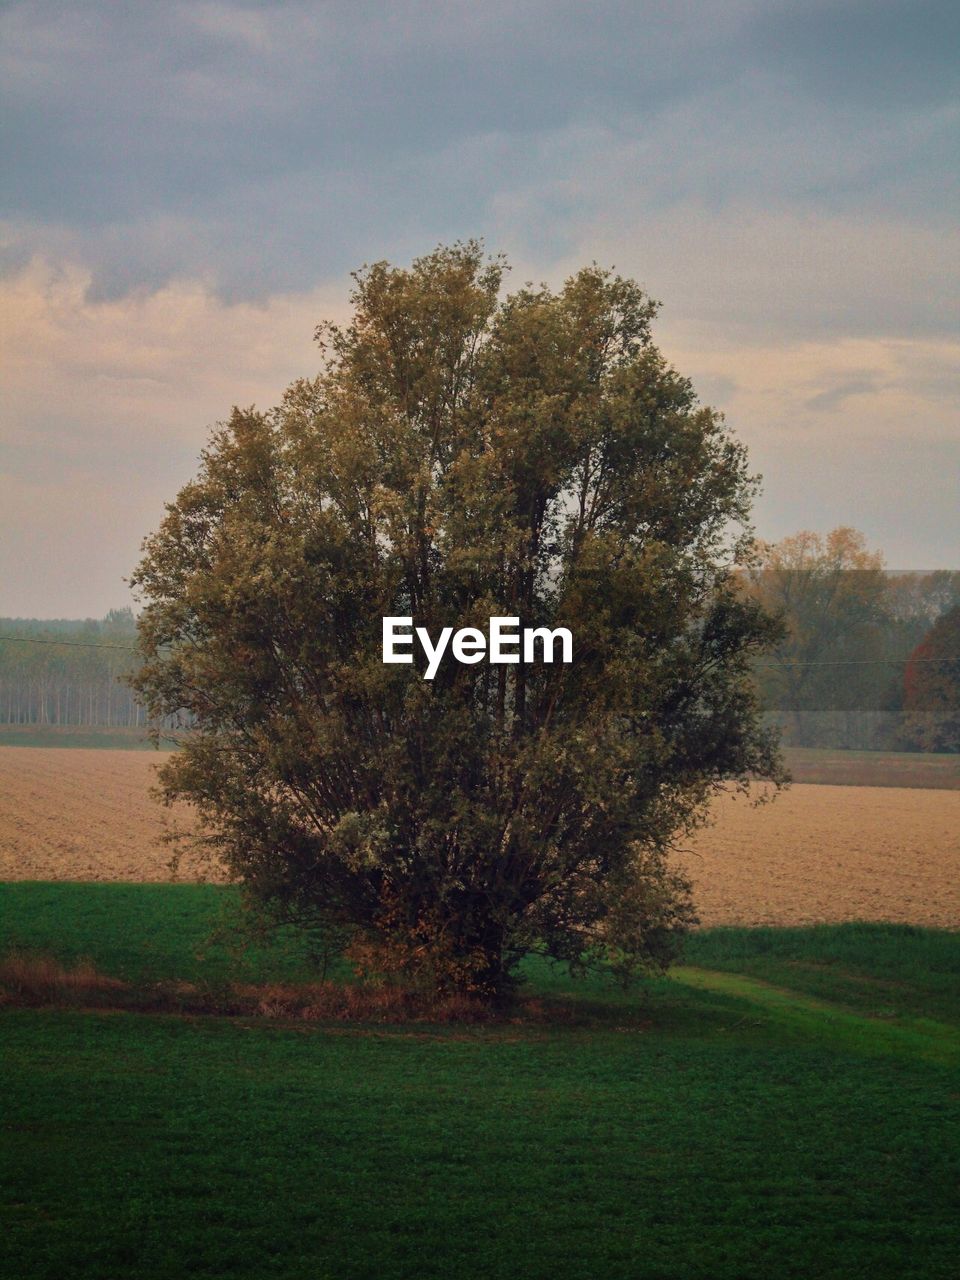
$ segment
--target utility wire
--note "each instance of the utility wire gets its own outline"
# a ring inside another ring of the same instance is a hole
[[[73,640],[61,640],[24,636],[14,636],[0,635],[0,641],[79,647],[119,650],[126,652],[136,652],[135,646],[129,645],[121,645],[97,642],[89,642]]]
[[[785,660],[779,663],[768,663],[760,664],[754,669],[761,670],[777,670],[787,666],[791,667],[869,665],[882,665],[948,663],[960,661],[959,657],[922,658],[857,659],[847,660]],[[131,653],[139,652],[135,646],[72,640],[60,640],[36,637],[0,635],[0,642],[14,642],[116,650]]]
[[[784,667],[871,665],[888,665],[930,663],[952,663],[960,661],[960,657],[920,658],[913,659],[907,658],[849,660],[785,660],[780,663],[759,664],[755,669],[766,670],[778,670]]]

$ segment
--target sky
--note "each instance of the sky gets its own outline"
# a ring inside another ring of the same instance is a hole
[[[96,616],[131,602],[126,584],[143,540],[193,473],[210,427],[238,404],[274,405],[291,379],[317,372],[316,323],[348,315],[349,271],[376,259],[402,264],[440,244],[476,236],[511,260],[510,285],[544,281],[554,285],[593,260],[636,279],[663,304],[654,337],[670,361],[721,411],[765,480],[754,523],[763,539],[853,524],[894,568],[960,568],[960,414],[958,410],[960,7],[955,0],[606,0],[230,2],[83,2],[0,4],[0,338],[0,616]]]

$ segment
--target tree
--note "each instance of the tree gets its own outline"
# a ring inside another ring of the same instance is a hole
[[[212,848],[274,919],[349,930],[354,958],[372,968],[445,987],[499,996],[523,954],[537,950],[579,966],[604,954],[624,971],[666,964],[692,912],[688,886],[667,861],[673,839],[703,821],[711,794],[729,778],[780,777],[774,745],[759,727],[748,666],[775,628],[755,603],[740,599],[731,574],[751,545],[745,524],[754,487],[742,448],[651,343],[655,305],[635,283],[591,266],[556,291],[528,286],[501,301],[502,263],[471,242],[437,250],[403,270],[381,262],[354,274],[352,323],[318,330],[326,360],[318,378],[295,382],[270,413],[238,408],[213,434],[196,479],[171,504],[133,579],[146,604],[139,623],[143,665],[135,684],[155,717],[188,711],[198,726],[161,772],[163,793],[195,804]],[[384,665],[380,636],[384,616],[411,616],[435,638],[443,626],[485,628],[493,615],[573,632],[573,663],[442,663],[433,681],[422,679],[424,665]]]
[[[909,651],[924,636],[934,622],[950,609],[960,604],[960,572],[947,570],[900,571],[892,575],[889,582],[890,611],[898,636],[898,642],[906,644]]]
[[[868,549],[863,533],[842,525],[824,536],[804,530],[773,544],[759,544],[757,560],[749,574],[749,593],[767,609],[783,619],[786,637],[764,661],[762,687],[765,704],[789,713],[794,741],[811,746],[817,730],[809,715],[825,711],[851,711],[880,708],[889,683],[890,668],[884,665],[890,638],[890,580],[884,571],[882,554]]]
[[[926,751],[960,752],[960,605],[955,605],[939,618],[911,655],[904,676],[904,731],[909,744]]]
[[[0,618],[0,724],[139,726],[144,713],[121,678],[134,667],[136,627],[131,609],[111,610],[103,620],[48,620]]]

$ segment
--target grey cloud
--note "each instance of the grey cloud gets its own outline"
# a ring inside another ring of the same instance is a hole
[[[82,22],[70,5],[19,5],[6,15],[10,154],[19,176],[8,196],[8,212],[87,223],[126,218],[166,205],[230,199],[235,190],[285,174],[353,169],[394,157],[424,154],[477,135],[558,129],[582,115],[614,118],[624,110],[653,110],[707,77],[723,74],[717,60],[669,58],[678,40],[694,55],[709,41],[680,7],[607,2],[587,10],[570,3],[474,6],[403,3],[389,7],[353,3],[195,6],[85,6]],[[259,19],[263,40],[236,40],[237,21]],[[39,44],[47,55],[20,62],[20,51]],[[727,23],[719,23],[712,45],[714,55]]]
[[[817,413],[823,413],[833,410],[852,397],[867,394],[875,394],[881,389],[876,378],[864,377],[844,380],[837,385],[811,397],[804,402],[804,408]]]
[[[2,15],[9,253],[73,254],[93,270],[92,298],[109,299],[186,275],[204,279],[225,298],[258,298],[341,275],[363,258],[421,250],[440,238],[480,232],[532,250],[545,266],[564,256],[589,221],[615,219],[622,199],[656,217],[675,205],[787,207],[937,222],[956,195],[950,117],[943,110],[891,112],[882,125],[859,101],[831,106],[812,79],[818,48],[830,62],[836,21],[822,5],[612,0],[586,6],[570,0],[537,0],[526,5],[338,0],[328,3],[114,5],[95,0],[83,6],[38,1],[11,5]],[[887,28],[866,16],[862,25],[876,45]]]
[[[782,0],[777,4],[764,7],[752,22],[749,34],[758,55],[765,60],[772,59],[817,95],[843,101],[855,100],[878,110],[956,102],[960,84],[960,8],[954,0],[816,0],[812,3]]]
[[[806,528],[824,531],[842,524],[850,524],[866,533],[869,544],[884,550],[890,568],[957,568],[960,533],[956,500],[957,477],[960,473],[960,441],[928,441],[906,437],[898,440],[868,441],[836,432],[828,444],[814,449],[804,442],[802,432],[773,448],[751,448],[751,463],[764,474],[764,490],[753,515],[762,537],[772,541]]]
[[[287,380],[313,368],[312,324],[338,303],[348,270],[373,257],[406,260],[440,242],[478,233],[517,264],[512,280],[558,278],[593,258],[634,275],[665,303],[657,339],[688,354],[703,399],[730,409],[768,486],[756,515],[764,537],[854,522],[902,563],[952,563],[957,543],[953,336],[959,255],[947,237],[957,209],[955,6],[877,0],[524,0],[269,0],[174,0],[161,4],[24,0],[0,7],[0,124],[5,168],[0,273],[24,308],[21,387],[9,424],[10,499],[1,504],[7,591],[18,587],[21,613],[104,611],[164,501],[192,473],[204,430],[235,398],[272,404]],[[823,352],[797,379],[761,365],[776,350],[803,356],[811,342]],[[877,369],[844,366],[837,345],[865,337],[875,342]],[[21,276],[31,254],[47,259]]]

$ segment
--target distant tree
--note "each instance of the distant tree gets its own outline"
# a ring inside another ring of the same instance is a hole
[[[749,594],[784,621],[786,636],[764,660],[762,684],[765,703],[792,715],[795,740],[806,741],[804,713],[880,706],[889,678],[885,663],[890,619],[890,580],[884,571],[882,553],[868,549],[863,533],[842,525],[824,536],[806,530],[775,543],[759,544],[758,555],[749,575]]]
[[[666,964],[692,914],[688,885],[667,860],[674,839],[703,821],[710,797],[727,780],[782,776],[773,744],[760,727],[748,668],[777,630],[759,607],[736,592],[732,570],[748,555],[751,481],[743,448],[650,342],[655,306],[636,284],[594,267],[579,271],[558,293],[529,286],[499,301],[503,265],[470,243],[438,250],[403,270],[381,262],[355,274],[353,322],[319,330],[327,360],[318,378],[296,382],[270,413],[240,408],[213,435],[198,475],[170,506],[133,579],[146,605],[139,621],[143,666],[135,684],[155,716],[188,711],[198,726],[161,772],[164,793],[196,805],[210,846],[274,919],[350,931],[353,958],[370,969],[490,996],[503,993],[521,956],[535,950],[580,965],[604,955],[625,971]],[[385,665],[381,659],[381,618],[411,615],[435,637],[442,626],[485,628],[491,615],[519,616],[523,626],[568,627],[575,638],[572,664],[443,664],[432,682],[422,679],[423,666]]]
[[[949,570],[931,570],[927,571],[901,571],[890,575],[888,587],[890,615],[899,637],[909,638],[908,647],[912,649],[926,633],[934,622],[951,608],[960,604],[960,572]]]
[[[136,626],[131,609],[111,610],[104,619],[0,619],[0,724],[49,726],[90,725],[137,727],[145,723],[143,710],[121,678],[134,669]]]
[[[904,676],[904,732],[908,743],[923,750],[953,752],[960,751],[960,606],[954,606],[940,617],[911,655]]]

